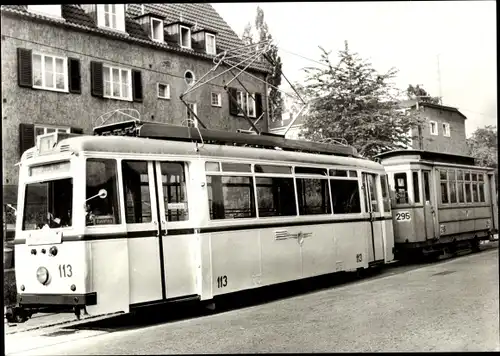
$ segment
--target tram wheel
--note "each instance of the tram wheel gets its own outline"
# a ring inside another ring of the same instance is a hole
[[[476,236],[471,242],[471,247],[473,252],[480,252],[480,241]]]

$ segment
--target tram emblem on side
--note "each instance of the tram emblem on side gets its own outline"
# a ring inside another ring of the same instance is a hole
[[[309,237],[313,234],[311,233],[305,233],[301,231],[297,233],[293,234],[294,233],[288,233],[288,231],[284,230],[277,230],[279,231],[275,231],[275,240],[298,239],[297,240],[297,241],[301,246],[303,243],[305,238]]]

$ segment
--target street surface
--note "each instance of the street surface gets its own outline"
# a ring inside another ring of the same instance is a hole
[[[71,329],[63,328],[51,333],[47,331],[24,336],[20,333],[6,336],[6,354],[72,355],[117,354],[216,353],[296,352],[441,351],[500,351],[498,242],[494,242],[497,248],[444,261],[427,264],[419,268],[405,268],[396,273],[392,271],[380,277],[368,278],[318,291],[206,316],[199,316],[177,321],[167,320],[148,326],[111,327],[105,324]]]

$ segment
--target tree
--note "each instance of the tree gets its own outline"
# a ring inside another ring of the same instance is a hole
[[[424,88],[419,86],[418,84],[414,86],[410,84],[407,89],[407,95],[409,99],[417,99],[417,97],[420,102],[425,102],[429,103],[438,104],[440,103],[440,98],[431,96]]]
[[[333,65],[329,58],[330,53],[319,47],[322,52],[320,61],[324,64],[324,68],[309,67],[305,69],[307,75],[303,91],[309,103],[309,113],[305,116],[304,127],[304,138],[315,141],[324,141],[330,139],[344,140],[349,144],[355,147],[361,155],[370,158],[379,153],[389,150],[400,148],[406,148],[410,140],[409,129],[423,122],[414,111],[403,112],[399,106],[399,92],[390,81],[398,72],[393,68],[386,73],[378,73],[367,61],[360,58],[357,53],[352,53],[345,40],[345,49],[338,52],[340,59],[337,65]]]
[[[490,168],[498,169],[498,144],[497,146],[498,139],[496,126],[489,125],[482,128],[478,128],[467,141],[467,143],[469,150],[469,154],[475,158],[477,164],[481,166],[492,167]]]
[[[242,39],[245,45],[248,45],[253,44],[252,27],[250,23],[247,23],[247,24],[244,29],[242,36]]]
[[[269,116],[271,121],[273,122],[281,119],[283,108],[283,98],[281,93],[278,89],[281,84],[282,74],[282,62],[276,46],[272,46],[268,52],[267,57],[272,67],[272,73],[267,78],[267,82],[270,86],[267,96],[269,100],[269,107],[270,111]],[[243,42],[248,45],[272,40],[272,36],[269,31],[268,26],[264,19],[264,11],[259,7],[257,7],[255,21],[255,33],[253,30],[252,26],[249,22],[245,27],[242,37]]]

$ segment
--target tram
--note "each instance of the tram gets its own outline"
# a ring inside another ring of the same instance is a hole
[[[392,194],[392,206],[396,259],[402,259],[410,257],[417,258],[422,255],[431,256],[445,252],[453,253],[462,246],[467,245],[477,250],[481,240],[490,240],[493,233],[498,233],[498,211],[494,173],[494,169],[476,166],[472,157],[416,150],[397,150],[381,154],[376,157],[386,170]]]
[[[90,315],[129,312],[138,307],[182,300],[210,301],[219,295],[342,271],[356,271],[386,264],[394,260],[394,240],[388,181],[383,165],[359,157],[354,149],[348,146],[295,141],[267,134],[256,135],[225,132],[132,120],[94,128],[94,136],[54,133],[38,136],[36,146],[26,151],[21,157],[15,244],[16,275],[19,307],[27,308],[54,305],[72,307],[78,317],[83,309]]]

